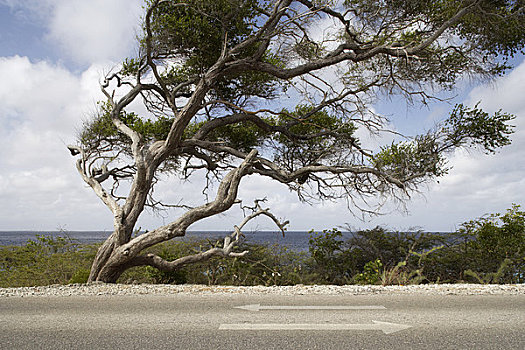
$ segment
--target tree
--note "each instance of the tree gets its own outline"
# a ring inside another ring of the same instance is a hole
[[[506,123],[514,117],[501,112],[490,115],[476,107],[456,106],[447,120],[434,130],[375,151],[363,148],[355,131],[361,129],[378,132],[387,128],[387,120],[373,112],[372,105],[379,98],[398,94],[415,103],[428,103],[439,90],[451,90],[459,80],[467,76],[488,78],[502,74],[509,68],[508,59],[522,50],[525,40],[523,1],[492,1],[478,0],[450,1],[346,0],[342,2],[299,0],[186,0],[146,0],[143,21],[143,33],[139,39],[137,56],[126,59],[118,70],[106,75],[101,87],[107,101],[100,103],[98,113],[84,125],[77,144],[69,147],[81,176],[114,215],[114,231],[99,249],[91,270],[90,281],[114,282],[126,268],[146,265],[169,271],[216,256],[238,256],[248,253],[235,251],[243,226],[253,217],[268,215],[282,231],[286,225],[257,202],[248,216],[220,246],[171,261],[143,252],[150,246],[184,235],[188,227],[199,220],[224,212],[239,202],[238,189],[242,178],[251,175],[263,176],[285,184],[305,201],[346,198],[351,209],[357,198],[380,197],[402,197],[417,189],[418,185],[447,173],[446,156],[458,147],[478,146],[490,152],[509,143],[512,127]],[[203,172],[218,185],[213,199],[195,207],[177,205],[185,210],[178,218],[149,232],[133,237],[138,218],[146,208],[164,208],[170,205],[153,198],[154,184],[171,174],[186,179]],[[147,112],[134,112],[131,105],[141,103]],[[374,212],[374,208],[360,206],[361,210]]]
[[[525,212],[521,211],[519,205],[514,205],[504,214],[493,214],[464,223],[458,231],[458,233],[472,238],[467,242],[466,253],[462,257],[470,264],[469,269],[478,279],[482,276],[489,276],[497,277],[490,282],[497,283],[522,283],[525,275]],[[503,265],[504,269],[500,269]]]

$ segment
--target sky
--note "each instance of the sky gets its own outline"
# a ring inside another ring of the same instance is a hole
[[[112,215],[80,178],[66,145],[74,142],[79,129],[95,108],[96,101],[104,99],[99,87],[100,78],[125,58],[134,54],[136,36],[141,14],[142,0],[0,0],[0,231],[112,230]],[[356,229],[370,228],[380,225],[395,230],[453,231],[466,221],[491,213],[503,212],[514,204],[524,204],[525,178],[525,60],[519,56],[515,61],[515,68],[505,76],[490,82],[471,82],[462,84],[457,100],[471,106],[481,100],[480,106],[490,113],[500,110],[516,115],[512,144],[492,156],[473,150],[456,152],[450,156],[449,164],[452,168],[448,175],[422,189],[405,203],[406,210],[400,210],[397,203],[389,201],[382,216],[364,219],[350,213],[344,201],[310,205],[302,203],[282,185],[268,180],[251,177],[241,183],[240,196],[244,199],[267,197],[266,205],[277,216],[290,221],[289,230],[322,230],[341,226]],[[423,132],[445,116],[452,106],[440,103],[427,108],[409,107],[401,100],[376,105],[377,111],[388,114],[399,131],[415,134]],[[190,183],[167,182],[158,187],[157,191],[167,198],[182,197],[191,201],[200,200],[201,183],[196,180]],[[242,219],[240,210],[233,208],[228,213],[193,225],[191,230],[229,230]],[[150,230],[175,218],[176,212],[157,214],[145,212],[139,223],[140,228]],[[272,223],[262,219],[254,223],[251,229],[273,230]]]

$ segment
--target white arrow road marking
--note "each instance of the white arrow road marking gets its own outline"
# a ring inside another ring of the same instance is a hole
[[[251,324],[247,323],[237,324],[221,324],[218,330],[327,330],[372,330],[381,331],[385,334],[389,334],[404,330],[412,327],[413,326],[377,321],[372,321],[372,324]]]
[[[236,308],[250,311],[271,310],[384,310],[387,308],[383,306],[328,306],[267,306],[262,306],[259,304],[252,304],[250,305],[238,306],[234,308]]]

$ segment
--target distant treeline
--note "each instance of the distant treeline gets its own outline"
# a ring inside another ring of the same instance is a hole
[[[382,284],[459,283],[525,283],[525,213],[516,204],[504,214],[495,214],[465,223],[456,232],[443,234],[419,232],[390,232],[380,227],[357,232],[350,238],[345,240],[338,229],[310,233],[308,252],[297,252],[282,246],[247,243],[242,243],[238,250],[249,250],[249,254],[239,258],[216,258],[206,262],[188,266],[172,273],[165,273],[150,267],[141,267],[128,270],[120,279],[121,283],[179,283],[226,285],[282,285],[305,284]],[[0,246],[0,287],[8,287],[76,283],[83,283],[87,281],[90,266],[99,245],[78,244],[67,237],[55,237],[40,235],[23,246]],[[168,241],[155,247],[150,251],[166,259],[171,260],[198,252],[222,243],[205,240]]]

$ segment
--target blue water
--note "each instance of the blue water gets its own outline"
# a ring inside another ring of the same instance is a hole
[[[112,232],[106,231],[42,231],[0,231],[0,245],[23,245],[29,240],[34,240],[36,235],[55,236],[67,236],[79,243],[95,243],[104,241]],[[256,232],[245,232],[246,242],[251,243],[270,244],[268,245],[277,244],[298,251],[307,251],[310,233],[303,231],[287,231],[284,238],[280,232],[270,231],[258,231]],[[229,232],[225,231],[201,231],[199,232],[188,232],[186,237],[175,239],[208,239],[212,240],[224,238]],[[346,239],[350,237],[351,233],[344,233],[342,238]]]

